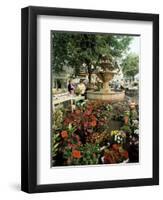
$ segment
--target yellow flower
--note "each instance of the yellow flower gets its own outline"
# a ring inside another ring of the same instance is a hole
[[[117,135],[119,132],[118,130],[115,130],[111,131],[111,136]]]

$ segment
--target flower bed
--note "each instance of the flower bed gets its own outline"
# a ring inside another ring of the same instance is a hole
[[[52,165],[55,166],[78,165],[110,164],[114,163],[131,162],[139,162],[139,122],[138,113],[136,109],[132,107],[126,102],[116,103],[112,104],[107,102],[102,102],[98,101],[94,102],[90,101],[90,102],[79,104],[76,108],[74,112],[59,109],[59,110],[56,109],[53,115],[52,136]],[[114,124],[119,124],[117,127],[113,127]]]

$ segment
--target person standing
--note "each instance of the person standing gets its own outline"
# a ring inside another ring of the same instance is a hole
[[[84,96],[85,96],[86,88],[86,87],[83,80],[80,80],[80,83],[78,84],[76,89],[79,90],[81,95]]]
[[[68,90],[70,94],[74,94],[75,87],[74,86],[71,79],[70,81],[69,79]]]

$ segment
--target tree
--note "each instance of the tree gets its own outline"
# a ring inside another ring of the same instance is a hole
[[[129,49],[129,45],[132,39],[132,37],[120,35],[102,34],[91,34],[81,33],[61,32],[57,32],[53,31],[51,37],[52,35],[52,46],[51,51],[52,63],[52,67],[53,71],[58,72],[62,71],[65,65],[73,67],[76,75],[80,72],[80,68],[84,63],[86,67],[89,75],[89,83],[91,80],[91,75],[93,71],[99,63],[101,55],[110,55],[116,58],[122,57],[123,54]]]
[[[121,67],[122,65],[122,70],[125,76],[130,77],[132,77],[134,80],[134,76],[138,73],[139,69],[139,56],[135,54],[131,53],[133,54],[128,54],[122,61]]]

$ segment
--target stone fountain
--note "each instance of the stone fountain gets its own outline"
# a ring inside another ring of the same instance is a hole
[[[102,81],[103,85],[102,89],[100,91],[90,90],[87,91],[87,98],[91,100],[100,100],[112,102],[120,101],[124,100],[125,95],[124,91],[115,91],[111,90],[110,86],[109,85],[109,81],[113,79],[114,75],[118,73],[117,69],[118,67],[117,63],[113,61],[112,57],[108,57],[104,56],[101,59],[100,64],[100,68],[101,68],[96,74],[98,78]]]

